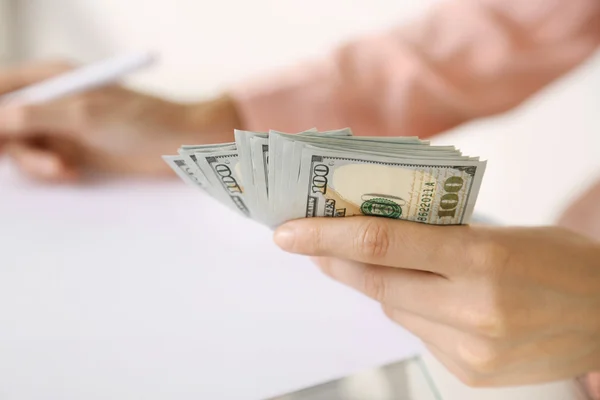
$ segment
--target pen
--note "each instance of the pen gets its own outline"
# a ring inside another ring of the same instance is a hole
[[[0,97],[0,105],[19,103],[34,104],[54,100],[58,98],[83,92],[112,83],[133,72],[150,65],[155,61],[155,57],[148,52],[114,57],[88,65],[18,90]]]

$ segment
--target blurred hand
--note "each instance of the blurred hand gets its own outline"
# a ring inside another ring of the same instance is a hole
[[[110,173],[158,175],[172,173],[161,157],[165,154],[173,154],[180,145],[232,141],[234,129],[240,126],[233,102],[225,97],[211,101],[190,105],[178,104],[132,91],[119,86],[110,86],[38,105],[0,106],[0,151],[11,157],[24,172],[36,178],[58,181],[77,179],[86,169]],[[72,67],[61,63],[43,63],[0,71],[0,95],[10,92],[67,71]]]
[[[313,218],[292,221],[281,226],[275,233],[275,241],[285,251],[318,257],[314,260],[327,275],[371,297],[382,304],[385,312],[389,317],[422,339],[433,354],[456,376],[470,386],[497,386],[529,384],[569,378],[600,368],[600,243],[558,227],[538,228],[501,228],[457,226],[441,227],[374,217],[351,217],[347,218]]]
[[[600,241],[600,180],[593,185],[581,196],[573,202],[561,216],[558,223],[562,226]],[[589,394],[596,400],[600,400],[600,371],[586,375],[585,381]]]

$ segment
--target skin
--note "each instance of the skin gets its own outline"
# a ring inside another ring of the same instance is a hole
[[[389,317],[421,338],[452,373],[471,386],[498,386],[533,383],[578,376],[600,368],[600,181],[572,203],[559,220],[558,227],[521,228],[457,227],[438,227],[379,218],[311,219],[289,222],[275,233],[275,242],[288,251],[311,256],[327,275],[379,301]],[[83,178],[89,172],[158,176],[174,175],[159,156],[174,152],[180,145],[232,141],[234,128],[244,128],[233,101],[226,96],[203,102],[188,104],[176,103],[116,86],[111,86],[41,105],[0,107],[0,152],[9,157],[30,177],[44,181],[71,182]],[[60,63],[44,63],[0,71],[0,94],[7,93],[71,69],[71,65]],[[600,398],[600,374],[591,373],[586,380],[589,390]]]
[[[120,86],[110,86],[39,105],[23,105],[0,107],[0,150],[13,159],[23,172],[36,179],[54,181],[73,181],[90,171],[109,173],[147,175],[156,176],[171,174],[170,168],[160,159],[162,155],[175,152],[182,143],[212,143],[220,141],[233,141],[233,131],[240,124],[232,101],[226,97],[193,104],[180,104],[126,89]],[[0,94],[7,93],[70,70],[72,65],[49,62],[0,71]]]
[[[578,233],[583,234],[600,242],[600,181],[597,181],[594,185],[590,186],[584,193],[571,203],[558,220],[558,224],[571,230]],[[596,400],[600,400],[600,372],[593,372],[584,377],[583,381],[591,397]]]
[[[470,386],[500,386],[538,383],[576,376],[600,367],[600,243],[561,227],[517,228],[496,228],[477,226],[455,226],[441,227],[374,217],[353,217],[343,219],[317,218],[292,221],[281,226],[275,233],[275,241],[283,250],[312,257],[326,275],[372,298],[381,304],[386,315],[422,339],[432,353],[457,377]]]

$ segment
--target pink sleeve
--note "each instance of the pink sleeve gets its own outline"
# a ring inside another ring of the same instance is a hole
[[[337,49],[330,58],[308,63],[274,76],[236,88],[233,92],[246,129],[260,131],[274,129],[292,132],[316,127],[321,130],[351,127],[356,135],[397,135],[426,137],[451,128],[468,120],[502,112],[516,106],[540,89],[582,62],[594,52],[600,42],[600,0],[453,0],[439,5],[423,18],[410,25],[382,34],[357,40]]]

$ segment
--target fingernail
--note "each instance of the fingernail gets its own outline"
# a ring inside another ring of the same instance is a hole
[[[288,225],[283,225],[277,229],[274,235],[274,240],[277,245],[283,250],[290,251],[293,247],[295,239],[296,233],[294,228]]]

